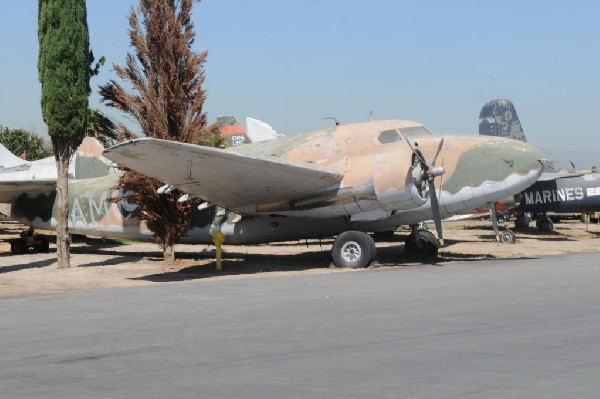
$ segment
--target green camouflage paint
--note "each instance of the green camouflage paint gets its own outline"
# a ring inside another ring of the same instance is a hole
[[[533,169],[540,166],[535,161],[543,158],[543,154],[533,147],[524,145],[521,141],[506,139],[500,139],[496,141],[483,143],[466,151],[460,155],[456,168],[451,175],[442,185],[442,189],[452,194],[456,194],[462,187],[478,187],[483,185],[485,181],[491,181],[500,182],[510,175],[526,175]],[[489,162],[489,159],[496,159],[500,157],[504,162]]]

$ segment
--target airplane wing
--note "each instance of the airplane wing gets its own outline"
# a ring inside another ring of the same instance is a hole
[[[103,155],[118,164],[177,187],[183,191],[229,209],[234,209],[256,204],[271,203],[314,195],[340,181],[342,176],[338,170],[309,164],[293,163],[275,158],[263,158],[245,155],[214,148],[157,139],[143,138],[130,141],[105,150]]]
[[[52,192],[56,187],[56,179],[47,179],[42,180],[4,180],[0,181],[0,203],[9,203],[21,194],[26,194],[32,197],[34,197],[40,194],[44,194]]]

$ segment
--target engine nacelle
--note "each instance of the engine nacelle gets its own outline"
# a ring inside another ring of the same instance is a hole
[[[418,180],[420,176],[411,168],[411,157],[410,153],[404,154],[407,156],[402,156],[396,152],[384,152],[376,155],[373,160],[373,170],[372,175],[375,193],[376,197],[382,208],[387,211],[413,209],[422,205],[427,201],[426,191],[422,190],[418,187]]]

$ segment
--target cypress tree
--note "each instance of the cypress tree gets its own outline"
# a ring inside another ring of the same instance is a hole
[[[87,123],[88,110],[89,82],[91,74],[90,65],[94,60],[89,48],[89,38],[85,0],[38,0],[38,29],[39,51],[38,67],[39,79],[42,85],[41,103],[43,119],[47,126],[53,149],[58,171],[57,184],[57,259],[59,268],[70,267],[68,224],[69,205],[68,200],[68,168],[70,159],[85,136]]]

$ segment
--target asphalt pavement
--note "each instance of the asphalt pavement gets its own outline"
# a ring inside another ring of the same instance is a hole
[[[154,286],[7,298],[0,299],[0,398],[464,398],[591,398],[600,396],[600,254],[590,253],[527,259],[487,261],[375,269],[343,273],[271,276],[230,280],[169,283]]]

